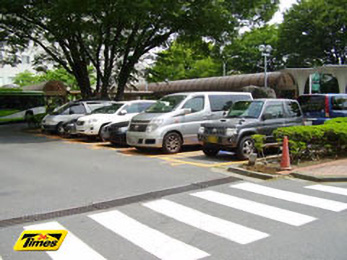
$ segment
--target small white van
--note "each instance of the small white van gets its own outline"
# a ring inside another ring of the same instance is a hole
[[[194,145],[199,144],[197,136],[198,130],[201,124],[210,120],[215,120],[223,117],[223,113],[229,109],[231,105],[237,101],[246,100],[252,100],[252,94],[245,92],[189,92],[187,93],[178,93],[165,96],[158,101],[142,113],[132,118],[127,133],[127,141],[128,145],[136,147],[137,149],[148,148],[161,148],[166,153],[176,153],[180,151],[183,145]]]

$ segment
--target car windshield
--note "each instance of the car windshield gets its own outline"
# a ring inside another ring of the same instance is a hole
[[[91,113],[94,114],[112,114],[116,113],[119,109],[121,107],[125,104],[122,103],[118,103],[120,104],[114,104],[106,106],[101,107],[101,108],[96,109]]]
[[[234,103],[227,115],[227,118],[258,118],[260,115],[264,102],[262,101],[241,101]]]
[[[170,96],[164,97],[148,108],[145,112],[148,113],[167,113],[173,111],[187,96],[185,95],[173,95],[175,96]]]
[[[70,105],[71,104],[67,103],[61,106],[56,108],[51,114],[52,115],[58,115],[65,111]]]

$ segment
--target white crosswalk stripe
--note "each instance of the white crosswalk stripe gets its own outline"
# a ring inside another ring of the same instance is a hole
[[[58,251],[47,251],[47,253],[51,259],[58,260],[62,259],[63,260],[69,259],[100,260],[105,260],[105,258],[95,251],[81,240],[72,233],[69,230],[63,242],[60,247]],[[48,222],[48,223],[26,226],[23,228],[26,230],[67,230],[66,228],[57,222]]]
[[[176,259],[198,259],[209,256],[209,254],[203,251],[172,238],[135,220],[116,210],[114,211],[106,212],[88,216],[108,229],[123,237],[148,252],[161,259],[173,260]]]
[[[241,183],[239,184],[231,185],[230,187],[242,190],[275,198],[297,203],[319,208],[332,211],[339,212],[343,210],[347,209],[347,204],[345,203],[335,201],[296,193],[282,190],[268,187],[256,184],[250,183]]]
[[[205,249],[203,245],[210,242],[211,236],[202,236],[205,232],[232,241],[231,246],[248,244],[276,234],[272,234],[272,228],[278,233],[278,228],[287,227],[281,223],[296,227],[307,224],[318,219],[319,216],[311,216],[283,208],[262,203],[256,201],[260,195],[304,205],[337,212],[347,209],[347,203],[320,198],[327,194],[347,196],[347,189],[325,185],[311,185],[302,187],[316,193],[321,192],[322,196],[317,197],[252,183],[248,182],[243,182],[232,185],[227,185],[231,188],[227,192],[215,191],[211,189],[180,195],[186,199],[191,199],[190,203],[203,203],[204,207],[215,204],[220,206],[224,213],[237,210],[254,215],[264,220],[279,222],[278,226],[272,225],[265,227],[258,221],[254,222],[251,227],[238,224],[239,214],[225,214],[227,220],[206,213],[197,209],[198,205],[192,207],[165,199],[161,199],[130,206],[128,207],[142,208],[140,216],[135,209],[135,215],[131,217],[117,209],[88,215],[91,220],[89,225],[100,226],[94,230],[97,236],[102,236],[107,229],[113,232],[115,243],[121,240],[128,241],[142,250],[160,259],[178,259],[182,260],[201,259],[215,254],[214,248]],[[108,249],[98,247],[94,244],[89,245],[72,233],[74,231],[73,226],[68,226],[69,230],[65,240],[58,251],[46,251],[47,256],[54,260],[67,259],[86,259],[105,260],[103,253],[109,253]],[[157,220],[156,225],[147,226],[141,222],[141,218],[149,218],[141,214],[158,215],[159,212],[161,218],[171,217],[170,226],[180,225],[179,231],[172,236],[162,231],[161,221]],[[68,230],[55,220],[47,223],[24,226],[25,230]],[[193,227],[204,232],[199,232],[198,247],[189,244],[188,239],[181,236],[182,232],[189,235]],[[228,194],[234,189],[242,190],[238,193],[250,192],[249,198],[245,199],[240,195]],[[152,211],[143,211],[143,206]],[[267,233],[259,230],[266,227]],[[124,252],[113,252],[122,256]],[[94,243],[90,239],[87,243]],[[315,211],[317,215],[320,211]],[[108,236],[112,236],[111,232]]]
[[[343,188],[330,186],[325,185],[321,185],[320,184],[316,185],[306,186],[305,188],[314,190],[326,192],[336,194],[347,196],[347,189]]]
[[[201,212],[179,204],[177,203],[162,199],[142,204],[146,207],[179,221],[197,228],[225,238],[238,243],[242,244],[246,244],[268,237],[269,235],[265,233],[228,221],[215,217],[206,214]]]
[[[274,220],[295,226],[300,226],[313,221],[317,219],[316,218],[287,210],[267,205],[225,194],[213,191],[204,191],[191,194],[193,196],[197,197],[219,204],[229,207],[237,209],[250,213]]]

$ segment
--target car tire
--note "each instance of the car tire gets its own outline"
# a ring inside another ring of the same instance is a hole
[[[219,149],[215,148],[207,147],[203,147],[202,150],[205,155],[209,157],[214,157],[219,153]]]
[[[249,155],[255,151],[254,144],[254,143],[251,137],[249,136],[244,136],[239,143],[236,151],[238,159],[243,160],[245,160],[249,158]]]
[[[179,153],[182,147],[182,139],[180,135],[176,132],[172,132],[165,135],[163,141],[163,145],[162,149],[164,153],[170,154]]]
[[[62,122],[58,124],[56,128],[56,131],[59,136],[64,136],[65,132],[64,127]]]

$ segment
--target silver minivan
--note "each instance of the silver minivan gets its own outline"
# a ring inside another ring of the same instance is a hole
[[[244,100],[252,100],[252,94],[244,92],[186,92],[167,95],[162,98],[144,112],[132,118],[130,122],[127,134],[127,141],[128,145],[133,146],[140,150],[144,148],[161,148],[166,153],[176,153],[180,151],[183,145],[195,145],[200,143],[197,137],[198,130],[201,124],[210,120],[215,120],[223,117],[224,112],[228,110],[234,102]]]

